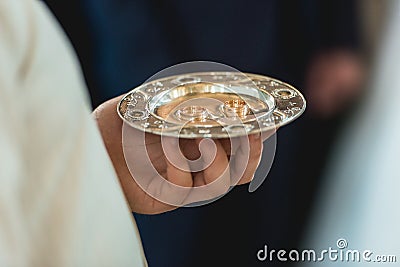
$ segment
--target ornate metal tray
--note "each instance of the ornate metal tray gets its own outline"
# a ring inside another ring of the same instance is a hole
[[[270,77],[254,74],[247,74],[232,72],[198,72],[167,77],[145,83],[126,94],[120,102],[117,108],[117,112],[124,122],[137,129],[154,134],[184,138],[224,138],[247,135],[276,129],[298,118],[305,111],[306,101],[300,92],[290,85]]]

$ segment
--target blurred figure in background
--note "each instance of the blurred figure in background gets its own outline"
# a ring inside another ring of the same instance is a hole
[[[400,212],[398,208],[400,183],[399,168],[399,149],[400,121],[398,115],[398,100],[400,96],[400,87],[398,80],[400,69],[400,56],[398,52],[400,45],[400,1],[387,1],[387,15],[389,19],[385,28],[378,31],[384,33],[382,37],[376,34],[378,40],[382,39],[375,67],[370,80],[368,93],[342,133],[326,173],[327,177],[317,198],[315,211],[312,222],[308,230],[308,237],[303,247],[319,249],[331,246],[335,247],[336,240],[343,237],[347,242],[347,249],[363,251],[368,250],[373,252],[370,256],[371,261],[368,266],[395,266],[399,262],[400,232]],[[374,262],[378,255],[395,255],[397,263],[390,262],[386,265],[382,262]],[[317,266],[353,266],[354,262],[331,262],[327,260]],[[361,254],[361,263],[365,265],[363,259]],[[310,266],[307,262],[304,266]]]
[[[253,194],[249,194],[246,187],[237,187],[227,196],[212,205],[193,209],[183,209],[156,216],[135,215],[150,266],[252,266],[257,264],[256,252],[265,242],[274,247],[294,247],[300,239],[310,204],[333,139],[344,115],[358,94],[363,82],[364,75],[360,58],[360,40],[356,1],[321,1],[313,0],[291,1],[274,0],[266,1],[215,1],[207,0],[191,2],[181,0],[165,1],[153,0],[147,1],[107,0],[101,1],[87,0],[62,2],[53,0],[46,0],[71,38],[80,56],[95,107],[106,99],[122,93],[138,85],[163,68],[186,61],[207,60],[223,63],[243,71],[264,74],[284,80],[302,89],[309,99],[309,112],[297,122],[278,131],[278,147],[274,165],[265,184]]]

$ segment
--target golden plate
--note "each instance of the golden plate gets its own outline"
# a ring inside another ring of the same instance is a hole
[[[154,134],[184,138],[224,138],[247,135],[276,129],[298,118],[304,111],[306,107],[306,101],[299,91],[292,86],[276,79],[261,75],[235,72],[199,72],[167,77],[146,83],[134,89],[124,96],[120,102],[117,109],[119,115],[125,123],[137,129]]]

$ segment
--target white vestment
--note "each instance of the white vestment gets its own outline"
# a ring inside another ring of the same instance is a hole
[[[0,0],[0,267],[17,267],[32,266],[43,267],[142,266],[146,264],[138,232],[115,173],[91,114],[88,98],[79,65],[66,38],[42,3],[30,0]]]

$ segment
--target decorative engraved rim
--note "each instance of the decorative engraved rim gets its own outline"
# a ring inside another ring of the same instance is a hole
[[[129,125],[137,129],[154,134],[184,138],[197,138],[201,137],[212,138],[225,138],[253,134],[277,129],[277,128],[287,124],[298,118],[305,111],[306,105],[306,101],[302,94],[294,87],[286,83],[270,77],[256,74],[233,72],[197,72],[180,75],[170,76],[145,83],[135,88],[123,96],[117,107],[117,111],[122,120]],[[213,127],[198,125],[193,125],[190,127],[182,127],[182,125],[173,124],[155,117],[149,110],[149,104],[150,100],[167,90],[181,85],[199,82],[210,82],[230,87],[238,87],[242,88],[250,86],[272,97],[274,102],[273,108],[268,116],[264,116],[256,120],[241,123],[241,130],[235,129],[236,125],[222,125]]]

